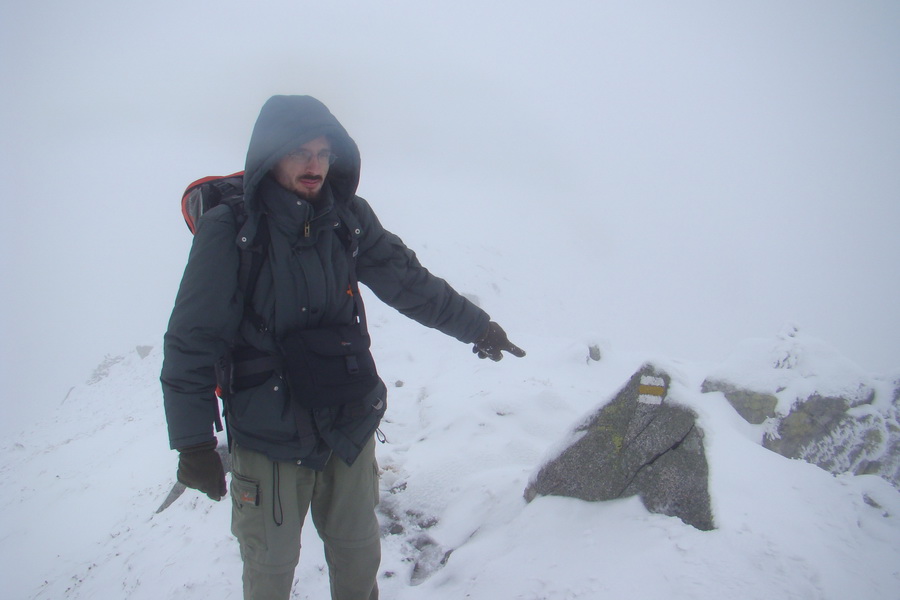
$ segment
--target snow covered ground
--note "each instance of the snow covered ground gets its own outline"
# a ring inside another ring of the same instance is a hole
[[[524,360],[478,361],[465,346],[412,323],[372,301],[369,314],[381,373],[390,388],[389,410],[382,429],[388,440],[376,449],[382,473],[383,562],[380,582],[383,598],[444,600],[473,599],[561,600],[606,598],[751,599],[896,600],[900,595],[900,493],[877,476],[833,476],[814,466],[775,455],[759,446],[760,429],[743,421],[719,393],[700,394],[700,382],[713,370],[736,372],[734,359],[718,365],[687,364],[662,357],[621,353],[602,339],[552,339],[510,331],[511,338],[530,352]],[[241,597],[239,548],[229,533],[230,501],[215,503],[190,489],[163,512],[156,513],[174,483],[176,454],[168,450],[158,377],[162,348],[155,344],[145,358],[134,349],[112,359],[86,383],[75,387],[59,407],[21,435],[3,442],[0,474],[5,482],[0,527],[3,598],[45,600],[78,599],[236,599]],[[674,518],[648,513],[637,498],[601,503],[546,496],[526,505],[522,494],[529,478],[585,414],[611,398],[641,364],[649,359],[673,376],[670,396],[694,409],[705,432],[716,530],[703,533]],[[320,543],[312,526],[306,527],[293,598],[328,598],[327,572]],[[826,347],[800,336],[806,366],[844,364]],[[761,353],[776,352],[784,341],[776,338],[745,344],[735,355],[754,369]],[[834,384],[834,377],[806,370],[803,381]],[[588,345],[600,344],[602,361],[588,360]],[[852,370],[841,375],[846,380],[862,375]]]

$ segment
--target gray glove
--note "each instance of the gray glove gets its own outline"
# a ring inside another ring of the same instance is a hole
[[[503,357],[502,351],[505,351],[517,357],[523,357],[526,355],[525,351],[510,342],[504,330],[496,323],[491,321],[485,334],[474,343],[473,351],[480,359],[489,358],[494,361],[500,361]]]
[[[179,449],[179,460],[177,472],[177,480],[187,487],[201,491],[213,500],[218,501],[226,494],[226,487],[224,469],[219,455],[216,451],[217,441],[212,441],[206,443]]]

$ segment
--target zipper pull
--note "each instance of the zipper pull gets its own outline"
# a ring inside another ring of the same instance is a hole
[[[311,233],[311,225],[309,221],[307,221],[304,226],[304,236],[305,238],[309,238]]]

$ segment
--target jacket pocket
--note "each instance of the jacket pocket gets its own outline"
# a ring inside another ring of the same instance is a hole
[[[317,420],[321,435],[337,456],[349,464],[353,463],[366,444],[369,443],[387,408],[387,390],[383,382],[379,382],[375,389],[367,395],[365,399],[336,408],[317,411]]]
[[[242,432],[252,436],[275,441],[288,441],[297,437],[297,429],[285,384],[278,375],[272,374],[263,385],[235,393],[229,404],[229,425]]]
[[[368,441],[368,435],[375,429],[385,413],[387,406],[387,388],[380,380],[374,389],[368,393],[363,400],[346,404],[340,407],[335,423],[336,427],[340,429],[353,439],[365,442]],[[362,429],[365,433],[361,437],[353,434]]]

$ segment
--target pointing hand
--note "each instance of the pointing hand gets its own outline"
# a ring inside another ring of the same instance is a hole
[[[474,344],[473,351],[480,359],[489,358],[494,361],[500,361],[503,357],[502,351],[505,351],[517,357],[523,357],[526,355],[525,351],[510,342],[504,330],[496,323],[491,321],[487,330],[483,336]]]

